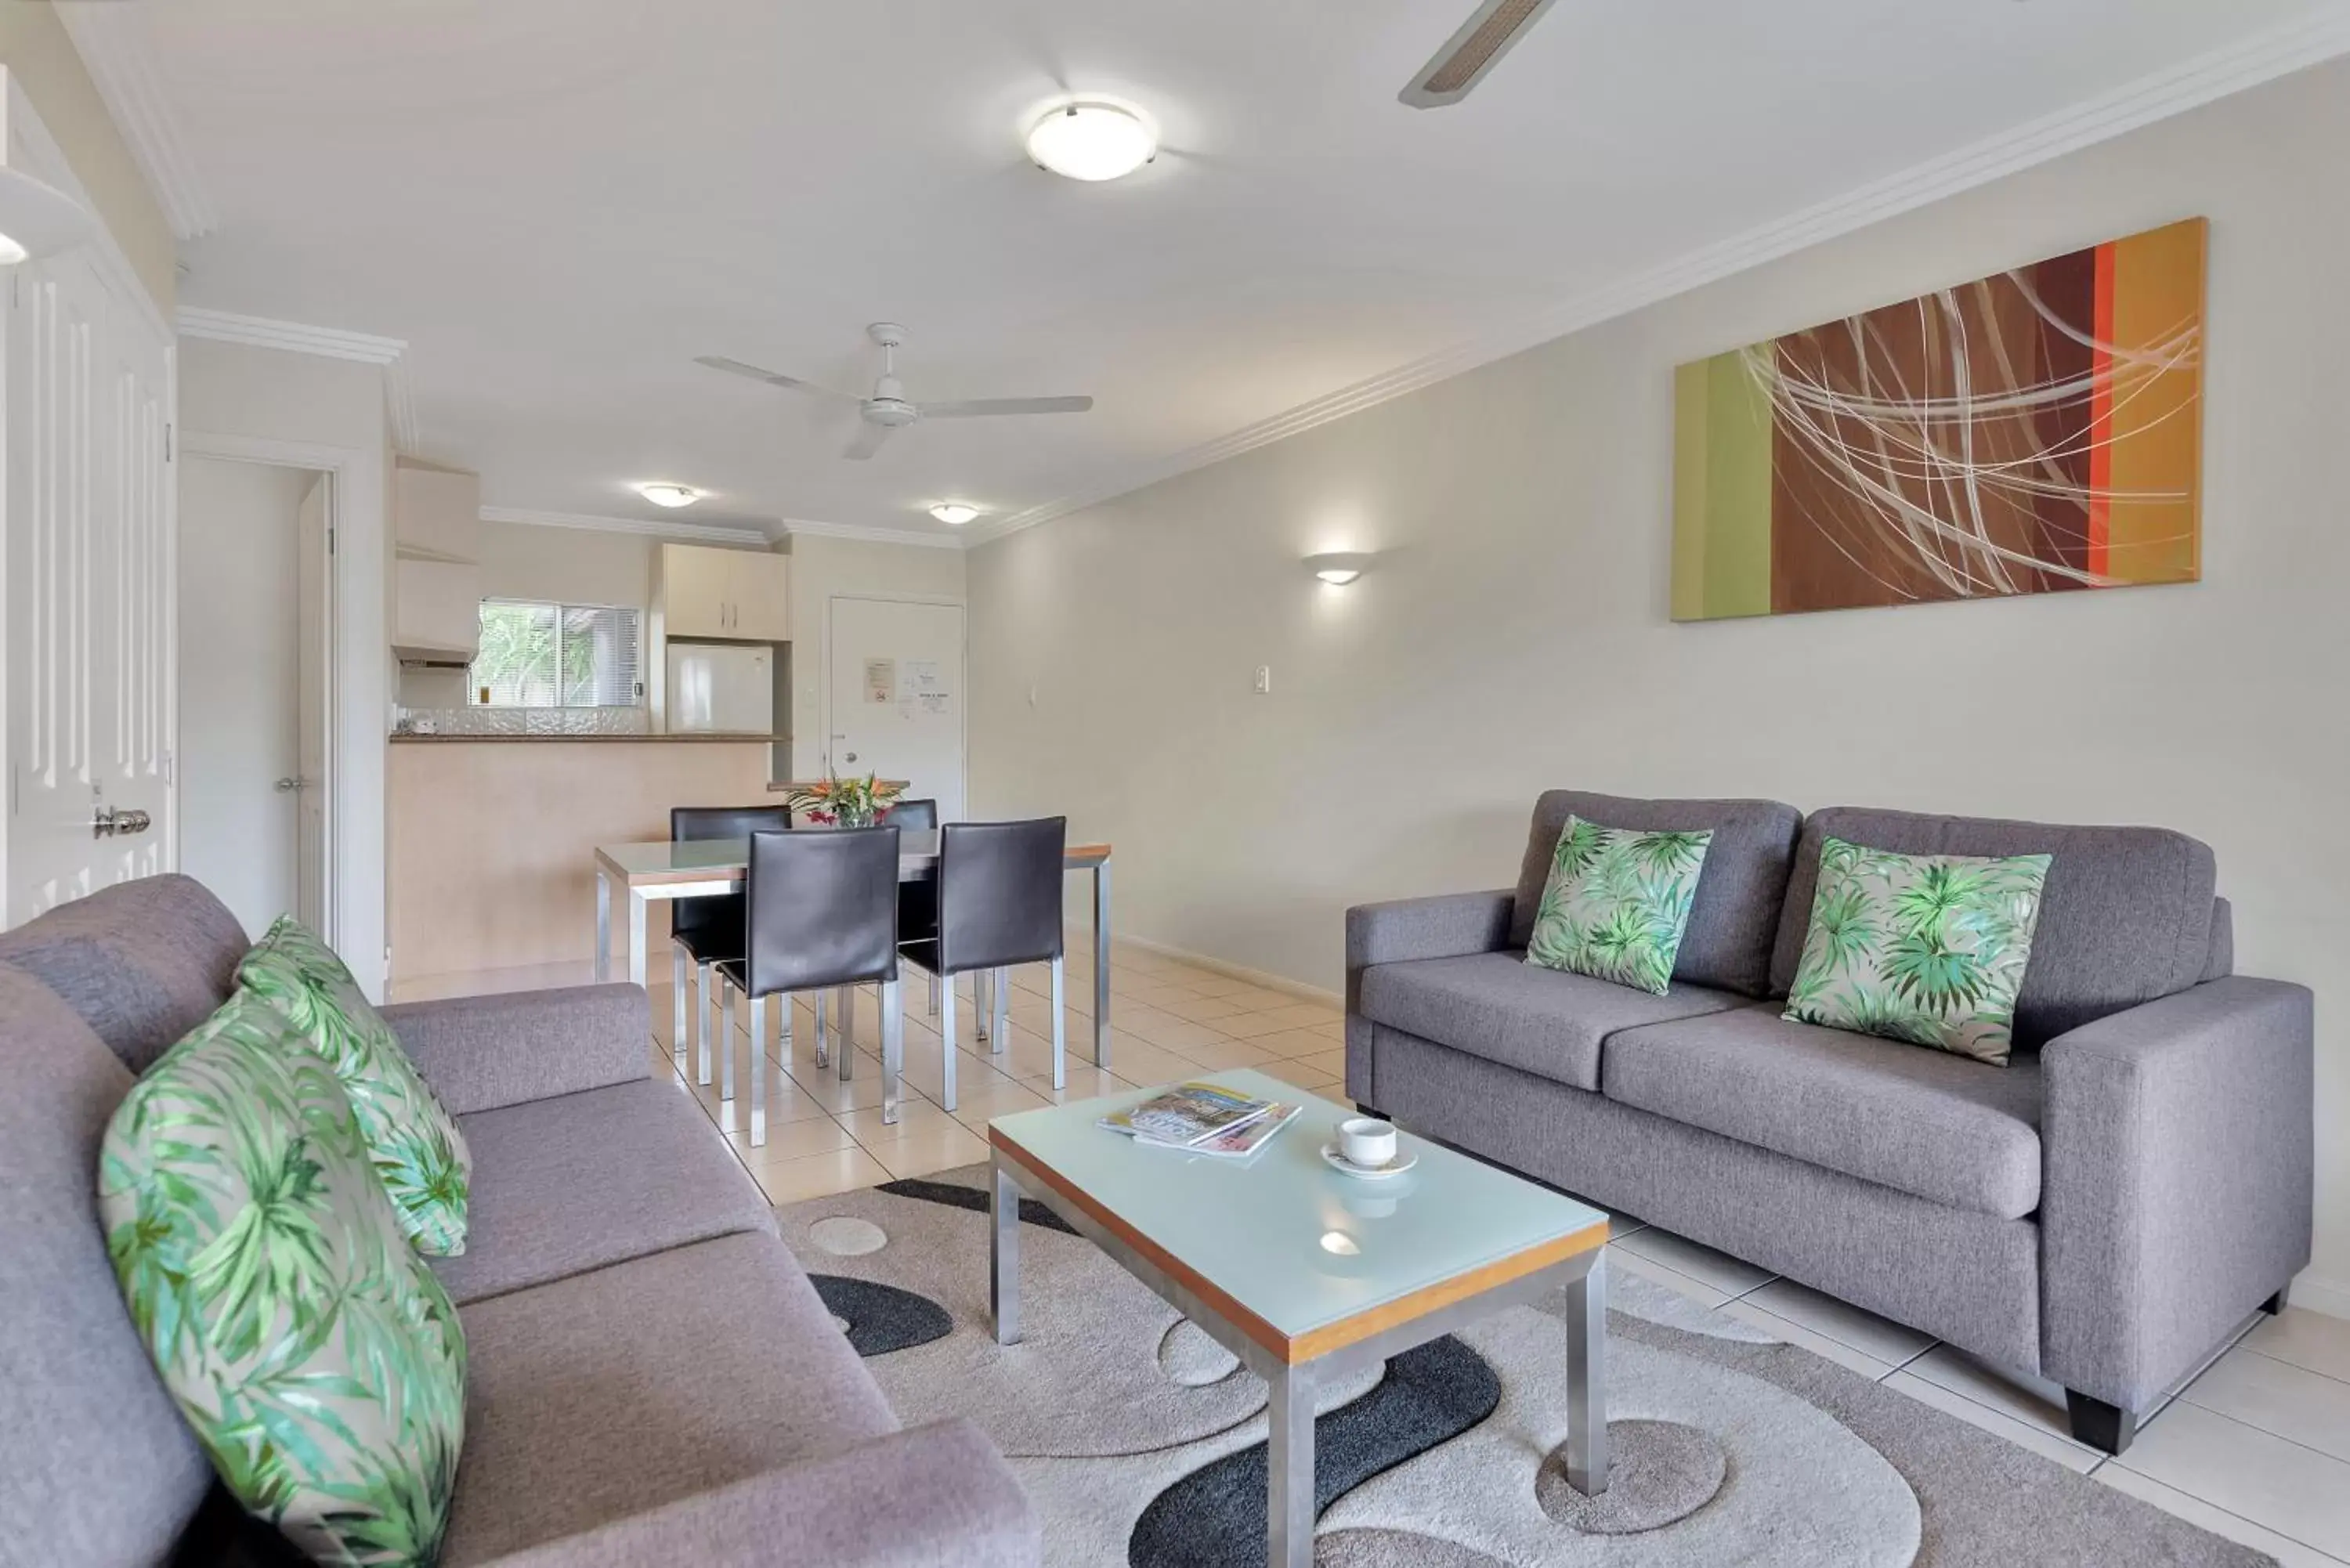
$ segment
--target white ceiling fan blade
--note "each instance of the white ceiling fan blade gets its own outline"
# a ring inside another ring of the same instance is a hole
[[[1552,5],[1554,0],[1483,0],[1465,24],[1451,37],[1399,96],[1404,104],[1423,109],[1449,106],[1463,99]]]
[[[922,403],[920,410],[924,418],[955,418],[1004,415],[1072,413],[1089,411],[1095,400],[1088,396],[978,400]]]
[[[860,461],[869,459],[889,437],[896,427],[868,421],[862,422],[858,432],[842,454],[848,459]]]
[[[696,363],[713,369],[791,389],[841,401],[862,402],[861,398],[724,357],[704,356],[697,358]]]

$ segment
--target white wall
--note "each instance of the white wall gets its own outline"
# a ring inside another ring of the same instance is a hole
[[[338,854],[336,947],[370,996],[380,996],[384,967],[385,898],[384,783],[388,704],[392,688],[387,627],[390,543],[386,526],[388,464],[382,369],[380,366],[198,339],[182,339],[180,403],[182,452],[200,452],[218,446],[267,447],[308,454],[294,461],[339,464],[336,608],[338,770],[334,796]]]
[[[825,743],[823,698],[828,675],[827,606],[835,595],[854,595],[962,604],[965,597],[965,554],[956,548],[906,545],[808,534],[793,534],[787,542],[792,559],[792,775],[802,780],[823,777]]]
[[[2350,531],[2338,472],[2350,418],[2340,387],[2350,342],[2340,259],[2350,251],[2350,64],[2310,71],[1265,448],[981,548],[972,555],[974,798],[989,813],[1066,810],[1076,834],[1116,841],[1121,930],[1328,988],[1340,983],[1342,909],[1358,900],[1510,884],[1534,794],[1552,784],[1648,795],[1744,794],[2072,821],[2163,824],[2210,841],[2236,913],[2240,969],[2319,988],[2319,1251],[2303,1297],[2350,1312],[2350,1033],[2334,994],[2350,933],[2350,739],[2340,696],[2350,657]],[[1684,360],[2197,213],[2211,217],[2203,584],[1683,626],[1669,622],[1672,369]],[[1306,553],[1347,547],[1384,553],[1352,589],[1321,587],[1297,564]],[[1273,695],[1250,695],[1256,665],[1272,666]]]
[[[649,605],[652,558],[660,540],[644,535],[484,521],[480,526],[479,553],[483,597],[550,600],[560,603],[632,607],[643,611]]]

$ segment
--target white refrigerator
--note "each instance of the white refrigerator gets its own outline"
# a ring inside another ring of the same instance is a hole
[[[667,729],[671,732],[707,732],[767,734],[775,731],[774,649],[766,647],[671,642],[667,645],[666,690]]]

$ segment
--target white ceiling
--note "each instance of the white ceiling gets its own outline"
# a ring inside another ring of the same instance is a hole
[[[1437,356],[1462,357],[1684,256],[2188,63],[2342,16],[2338,0],[1562,0],[1463,106],[1419,112],[1395,97],[1472,0],[1189,0],[1151,5],[1065,0],[142,0],[161,83],[219,226],[188,245],[182,304],[402,338],[424,455],[480,468],[493,506],[659,519],[628,483],[670,478],[714,492],[692,522],[794,520],[944,533],[920,508],[951,495],[1005,519],[1122,489],[1196,449]],[[879,369],[862,326],[887,317],[910,329],[899,370],[915,399],[1093,393],[1091,415],[921,425],[861,464],[838,458],[854,418],[691,363],[715,352],[861,390]],[[1064,90],[1120,95],[1162,124],[1163,156],[1128,181],[1083,186],[1027,164],[1019,132]]]

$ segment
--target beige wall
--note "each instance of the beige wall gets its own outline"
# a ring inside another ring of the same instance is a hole
[[[541,599],[563,603],[648,607],[652,557],[659,541],[648,535],[536,525],[484,522],[478,541],[484,597]]]
[[[827,674],[827,606],[836,595],[857,595],[963,603],[965,596],[965,554],[959,549],[896,544],[795,533],[787,541],[792,557],[792,617],[795,634],[792,668],[792,774],[801,779],[823,775],[823,691]]]
[[[1549,784],[1652,795],[1745,794],[2071,821],[2165,824],[2210,840],[2236,911],[2240,967],[2319,988],[2320,1233],[2312,1301],[2350,1311],[2350,1034],[2338,979],[2350,940],[2350,738],[2341,698],[2350,658],[2350,537],[2339,474],[2350,330],[2339,260],[2350,248],[2350,64],[2334,64],[2177,119],[1271,446],[983,547],[972,555],[974,801],[989,814],[1066,809],[1076,835],[1117,842],[1120,928],[1131,933],[1329,988],[1341,981],[1341,911],[1358,900],[1510,884],[1533,794]],[[1682,361],[2015,264],[2200,213],[2211,218],[2204,581],[2199,586],[1688,625],[1669,622],[1672,369]],[[1297,563],[1313,550],[1385,552],[1352,589],[1323,588]],[[1256,665],[1272,666],[1272,696],[1250,694]]]
[[[48,0],[0,0],[0,63],[17,75],[44,125],[58,143],[106,225],[127,255],[167,322],[175,309],[175,241],[166,220]]]

